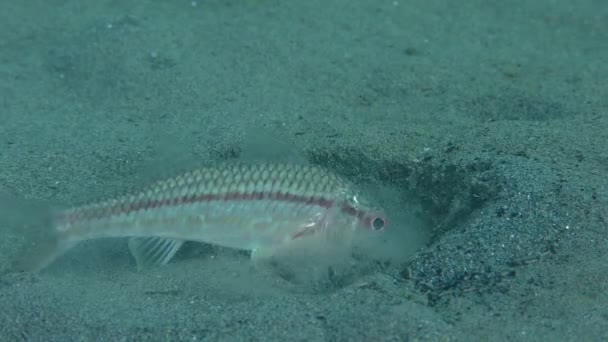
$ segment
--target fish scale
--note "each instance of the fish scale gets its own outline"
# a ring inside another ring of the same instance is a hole
[[[330,231],[335,235],[345,234],[358,228],[381,230],[386,224],[386,220],[382,214],[368,205],[347,180],[318,166],[281,164],[221,164],[185,173],[173,178],[157,182],[137,193],[97,203],[68,209],[55,215],[53,228],[55,236],[46,255],[33,269],[41,269],[80,241],[108,237],[131,237],[130,248],[139,264],[141,260],[154,264],[165,264],[177,250],[183,241],[196,241],[258,252],[265,255],[292,242],[317,233]]]

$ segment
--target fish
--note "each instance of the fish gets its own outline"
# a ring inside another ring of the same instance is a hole
[[[369,204],[354,184],[343,177],[319,166],[284,163],[222,163],[204,167],[153,183],[140,191],[91,204],[77,206],[53,213],[51,223],[51,236],[39,245],[23,269],[32,272],[40,272],[81,241],[105,238],[129,238],[128,247],[139,269],[167,264],[186,241],[195,241],[242,250],[251,251],[251,259],[258,260],[271,257],[279,251],[292,248],[297,242],[317,237],[322,241],[345,241],[355,230],[383,231],[389,222],[383,211]]]

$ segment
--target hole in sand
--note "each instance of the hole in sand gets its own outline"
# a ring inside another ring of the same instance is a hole
[[[360,261],[357,272],[364,272],[373,268],[383,267],[393,264],[403,264],[415,254],[442,237],[446,233],[461,226],[471,215],[497,196],[500,191],[501,177],[491,163],[480,160],[475,160],[467,164],[458,165],[443,161],[435,161],[430,157],[424,160],[412,160],[394,161],[372,160],[354,149],[327,152],[316,152],[308,154],[311,162],[335,171],[361,186],[364,192],[372,197],[386,213],[389,224],[380,234],[367,234],[361,237],[365,241],[356,244],[354,258]],[[333,283],[340,284],[348,283],[353,277],[352,272],[344,272],[343,276],[332,270]]]

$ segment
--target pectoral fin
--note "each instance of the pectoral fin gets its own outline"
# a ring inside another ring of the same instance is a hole
[[[153,237],[134,237],[129,239],[129,249],[136,261],[138,270],[146,269],[155,266],[161,266],[167,264],[179,249],[184,241],[182,240]]]

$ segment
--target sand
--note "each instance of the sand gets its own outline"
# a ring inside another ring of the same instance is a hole
[[[84,2],[72,1],[7,2],[0,13],[0,269],[0,340],[77,341],[295,340],[299,341],[394,340],[604,340],[608,338],[608,182],[607,31],[608,5],[600,1],[410,1],[112,1]],[[244,159],[252,137],[272,135],[314,162],[352,179],[376,199],[391,219],[384,235],[364,236],[348,261],[336,267],[252,266],[247,253],[191,242],[166,267],[138,272],[123,240],[88,241],[75,248],[38,275],[16,272],[12,264],[46,228],[42,218],[49,207],[76,205],[118,195],[180,170],[229,159]]]

